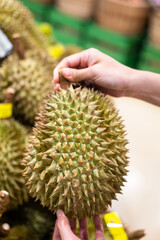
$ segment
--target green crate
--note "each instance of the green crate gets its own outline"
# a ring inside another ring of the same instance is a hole
[[[36,20],[41,21],[45,21],[45,12],[48,11],[48,10],[50,7],[42,3],[35,2],[31,0],[20,0],[34,15],[36,19]]]
[[[84,29],[85,29],[86,22],[64,14],[57,9],[56,8],[52,8],[52,10],[50,10],[46,11],[45,16],[46,21],[50,22],[53,25],[56,39],[61,42],[65,44],[74,44],[82,46],[84,44],[82,43],[85,38],[85,33]]]
[[[146,43],[143,50],[142,55],[143,58],[152,59],[150,60],[159,61],[160,63],[160,49],[156,48],[150,44],[148,43]]]
[[[160,49],[153,47],[151,44],[147,43],[146,43],[143,50],[141,54],[141,57],[139,65],[139,69],[143,70],[150,71],[158,73],[160,73]]]
[[[155,68],[151,66],[146,63],[142,63],[142,61],[139,65],[139,69],[141,70],[153,72],[155,73],[159,73],[160,75],[160,67],[159,69],[155,67]]]
[[[122,63],[127,65],[130,66],[135,67],[138,60],[138,58],[140,50],[140,44],[144,36],[128,37],[107,30],[92,22],[92,23],[88,24],[87,28],[86,29],[87,41],[85,44],[85,48],[92,47],[94,47],[100,50],[114,58]]]
[[[71,44],[76,45],[81,45],[80,41],[80,37],[76,36],[73,37],[72,35],[59,29],[54,27],[54,38],[59,42],[63,43],[65,45],[73,45]]]

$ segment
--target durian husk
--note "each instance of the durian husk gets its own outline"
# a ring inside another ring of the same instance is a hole
[[[26,149],[25,157],[23,163],[25,167],[24,173],[29,191],[32,196],[41,201],[42,205],[49,207],[51,211],[55,212],[61,208],[69,218],[73,218],[94,217],[92,216],[103,214],[111,203],[112,199],[116,199],[116,193],[121,193],[121,189],[125,181],[127,170],[128,161],[126,144],[128,143],[122,119],[108,97],[103,94],[92,89],[82,88],[75,88],[74,90],[72,86],[66,90],[61,89],[61,92],[52,93],[45,102],[44,102],[28,145]]]
[[[11,87],[15,89],[16,93],[14,105],[14,116],[19,120],[25,123],[34,124],[35,118],[38,112],[43,100],[48,94],[53,87],[52,84],[52,79],[53,69],[55,66],[55,61],[45,52],[41,51],[38,53],[36,49],[35,51],[27,51],[25,55],[26,59],[19,59],[16,53],[12,55],[5,61],[0,69],[0,88],[1,86],[0,95],[0,101],[3,101],[4,97],[4,91],[7,87]]]
[[[8,209],[14,208],[28,201],[28,192],[25,186],[25,180],[22,174],[23,166],[22,168],[21,162],[23,158],[25,146],[27,138],[27,134],[25,128],[19,123],[12,119],[5,119],[1,120],[0,121],[0,164],[1,168],[0,173],[0,190],[1,190],[5,189],[9,194],[10,198],[8,206]]]
[[[0,27],[13,43],[13,35],[16,33],[20,33],[22,38],[22,40],[26,49],[33,49],[37,48],[45,50],[48,46],[48,40],[42,33],[34,23],[34,19],[32,15],[27,8],[23,6],[23,4],[16,0],[1,0],[0,3]]]

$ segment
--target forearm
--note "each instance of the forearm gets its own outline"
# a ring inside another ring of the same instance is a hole
[[[130,76],[129,86],[128,87],[129,91],[128,92],[128,96],[144,100],[153,104],[160,106],[160,74],[158,74],[150,72],[137,70],[133,70],[133,71]]]

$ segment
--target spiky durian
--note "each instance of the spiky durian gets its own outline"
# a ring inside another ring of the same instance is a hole
[[[42,61],[32,58],[28,58],[20,60],[15,56],[5,62],[0,70],[0,77],[1,95],[0,99],[3,100],[3,90],[7,88],[7,87],[11,87],[15,89],[16,93],[14,107],[14,115],[19,119],[28,123],[33,124],[35,117],[38,112],[41,105],[42,101],[48,94],[51,88],[51,81],[53,68],[51,68],[51,64],[44,65]],[[16,61],[14,61],[15,59],[16,57]]]
[[[13,34],[16,33],[20,33],[21,35],[22,40],[26,49],[28,49],[33,48],[31,49],[39,48],[46,49],[49,43],[48,42],[47,38],[43,35],[35,24],[34,21],[32,14],[18,1],[16,0],[1,0],[0,3],[0,27],[6,34],[10,39],[13,43]]]
[[[26,135],[26,130],[19,123],[14,120],[9,119],[11,120],[0,120],[0,188],[1,190],[5,189],[9,193],[10,199],[9,204],[9,208],[13,208],[16,207],[24,202],[28,201],[28,192],[25,186],[25,180],[23,176],[22,177],[22,172],[23,166],[22,168],[21,162],[23,157],[27,134]]]
[[[49,55],[48,52],[44,51],[40,51],[36,49],[34,50],[32,50],[26,51],[25,56],[25,58],[32,58],[36,60],[40,62],[38,63],[44,67],[45,66],[47,72],[50,72],[50,76],[54,75],[53,74],[53,72],[54,66],[55,68],[58,62]]]
[[[7,90],[8,84],[8,82],[6,81],[4,81],[4,79],[8,79],[8,69],[7,65],[2,66],[4,67],[0,67],[0,103],[4,101],[4,92],[6,88]]]
[[[126,168],[128,161],[126,156],[127,152],[124,126],[121,119],[118,115],[118,111],[114,107],[107,96],[93,90],[77,88],[74,90],[72,86],[66,90],[61,90],[60,92],[52,93],[45,102],[40,114],[27,148],[24,160],[25,169],[24,174],[26,178],[29,191],[32,196],[40,199],[42,204],[49,207],[50,210],[54,212],[58,209],[62,209],[70,217],[76,217],[80,218],[88,216],[91,217],[98,214],[104,213],[107,207],[111,204],[111,200],[116,198],[115,194],[121,192],[121,187],[125,181],[124,177],[127,171]]]

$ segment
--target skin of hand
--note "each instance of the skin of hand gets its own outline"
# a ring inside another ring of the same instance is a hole
[[[60,90],[59,77],[58,69],[62,69],[63,76],[70,81],[75,82],[80,81],[84,81],[86,85],[92,84],[98,89],[105,93],[115,97],[127,96],[130,97],[138,98],[156,105],[160,105],[160,74],[144,71],[133,69],[122,64],[118,62],[109,56],[95,49],[88,49],[65,58],[60,62],[54,70],[54,76],[53,83],[54,81],[55,90]]]
[[[75,235],[76,229],[76,219],[73,219],[69,221],[67,217],[64,214],[62,210],[58,210],[57,213],[57,220],[55,225],[55,229],[54,231],[52,240],[89,240],[87,223],[86,219],[83,219],[79,220],[80,230],[80,238],[79,238]],[[104,236],[103,225],[101,218],[99,216],[95,216],[94,219],[95,228],[96,234],[96,240],[104,240]]]

